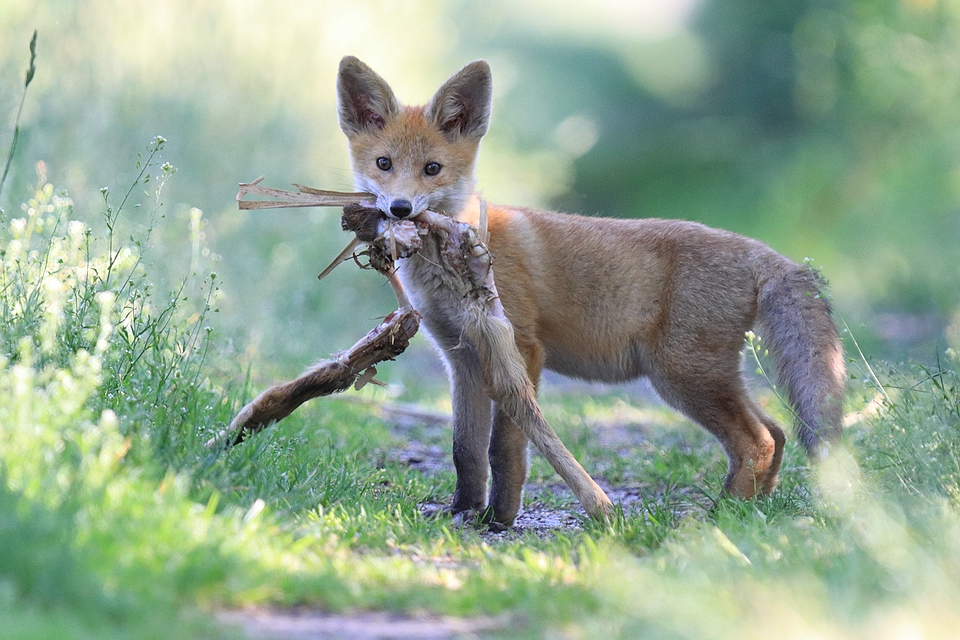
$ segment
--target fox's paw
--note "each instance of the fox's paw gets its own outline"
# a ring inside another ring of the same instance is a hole
[[[455,528],[472,528],[481,530],[486,528],[495,533],[509,530],[513,523],[513,517],[509,522],[505,522],[495,517],[492,507],[459,509],[437,503],[420,503],[420,510],[425,519],[450,518]]]
[[[447,518],[452,515],[450,507],[440,503],[427,502],[427,503],[419,503],[420,512],[424,519],[432,519]]]
[[[483,526],[482,517],[482,512],[473,509],[469,509],[453,513],[451,510],[452,519],[454,526],[458,528],[480,528]]]
[[[487,525],[488,530],[492,533],[499,533],[509,531],[512,525],[498,522],[494,521],[490,521]]]
[[[493,510],[489,507],[482,509],[470,509],[454,512],[451,508],[450,512],[454,526],[458,528],[471,528],[481,530],[487,529],[492,532],[497,533],[509,530],[512,524],[513,518],[508,523],[495,518]]]
[[[519,508],[515,507],[511,509],[497,509],[492,503],[479,515],[482,523],[488,525],[490,532],[500,532],[505,531],[511,528],[519,512]]]
[[[478,527],[482,524],[482,520],[483,510],[474,508],[459,509],[446,505],[438,503],[420,503],[420,509],[421,513],[425,519],[451,519],[455,527],[460,528],[469,526]]]

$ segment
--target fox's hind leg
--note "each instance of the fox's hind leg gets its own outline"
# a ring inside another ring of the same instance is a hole
[[[523,485],[527,475],[528,457],[528,439],[517,425],[495,405],[492,433],[489,450],[489,457],[492,477],[489,506],[484,521],[510,526],[518,514],[522,503]]]
[[[774,455],[765,477],[761,479],[758,489],[761,494],[769,494],[776,488],[779,472],[781,467],[786,439],[783,429],[777,424],[775,420],[760,409],[752,399],[748,399],[749,405],[755,417],[767,430],[775,443]]]
[[[782,429],[759,409],[748,395],[738,371],[725,375],[715,369],[706,374],[703,370],[680,375],[675,372],[659,372],[650,378],[663,399],[704,427],[719,439],[728,457],[728,472],[724,482],[724,491],[731,495],[746,498],[772,491],[776,484],[782,458],[785,439]]]
[[[453,411],[453,459],[456,471],[456,486],[450,511],[454,515],[466,512],[479,514],[486,506],[488,470],[487,451],[491,434],[491,401],[485,392],[478,354],[472,346],[465,342],[446,352],[451,384]]]
[[[507,526],[511,525],[518,514],[522,503],[522,492],[528,469],[528,439],[519,427],[494,404],[493,426],[489,450],[489,458],[492,478],[489,505],[485,520]],[[543,348],[536,342],[525,338],[519,329],[517,344],[525,363],[527,374],[535,389],[538,385],[543,365]]]

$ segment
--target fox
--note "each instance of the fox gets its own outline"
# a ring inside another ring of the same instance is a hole
[[[339,125],[346,137],[356,188],[375,196],[377,208],[390,220],[415,219],[426,210],[477,226],[483,209],[497,290],[526,373],[536,390],[544,368],[577,379],[615,383],[646,377],[662,399],[716,437],[729,460],[722,493],[746,499],[771,493],[777,485],[786,439],[783,429],[752,398],[741,369],[746,332],[756,329],[773,356],[779,382],[786,386],[797,435],[812,462],[821,459],[841,435],[845,372],[842,343],[819,272],[785,257],[758,240],[686,220],[594,217],[487,203],[477,195],[475,170],[481,139],[488,130],[492,112],[492,71],[483,59],[466,65],[444,82],[424,106],[401,105],[386,81],[358,58],[347,55],[339,64],[336,87]],[[450,382],[453,422],[453,460],[457,482],[448,512],[455,517],[509,528],[520,512],[528,466],[528,438],[485,388],[480,355],[464,324],[459,293],[447,285],[441,266],[424,250],[397,261],[397,274],[415,309],[422,315],[422,326],[442,358]]]

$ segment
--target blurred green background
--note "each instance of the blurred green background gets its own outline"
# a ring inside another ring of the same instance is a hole
[[[344,266],[321,284],[315,277],[347,241],[335,209],[239,212],[234,200],[238,184],[265,174],[267,185],[283,187],[295,182],[328,189],[352,189],[345,143],[337,125],[334,89],[337,64],[345,54],[357,55],[387,78],[403,102],[425,102],[446,77],[474,58],[490,60],[495,80],[494,120],[481,152],[478,183],[489,200],[613,216],[689,218],[757,237],[798,261],[810,257],[832,284],[835,307],[869,355],[930,360],[950,342],[960,289],[960,2],[801,0],[372,1],[140,0],[7,0],[0,4],[0,152],[9,148],[32,32],[39,29],[38,71],[27,95],[14,167],[0,201],[8,222],[35,181],[34,163],[43,160],[51,182],[74,197],[77,217],[89,218],[102,208],[100,187],[121,190],[134,179],[136,156],[158,133],[168,140],[163,157],[180,170],[163,189],[164,211],[147,258],[173,281],[189,271],[218,272],[217,330],[228,337],[240,368],[252,365],[259,378],[292,375],[317,358],[348,346],[393,307],[392,295],[379,276]],[[437,373],[436,359],[406,358],[385,375],[396,382],[425,362]],[[150,225],[146,211],[130,210],[128,225]]]

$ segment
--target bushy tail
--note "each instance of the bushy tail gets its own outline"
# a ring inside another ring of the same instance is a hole
[[[775,256],[773,265],[767,265],[759,275],[758,328],[774,359],[780,383],[787,386],[789,401],[796,413],[796,431],[810,458],[820,458],[825,451],[824,444],[835,441],[841,435],[845,372],[843,352],[837,328],[832,319],[830,304],[823,294],[823,284],[817,273],[808,267],[798,265],[780,256]]]

